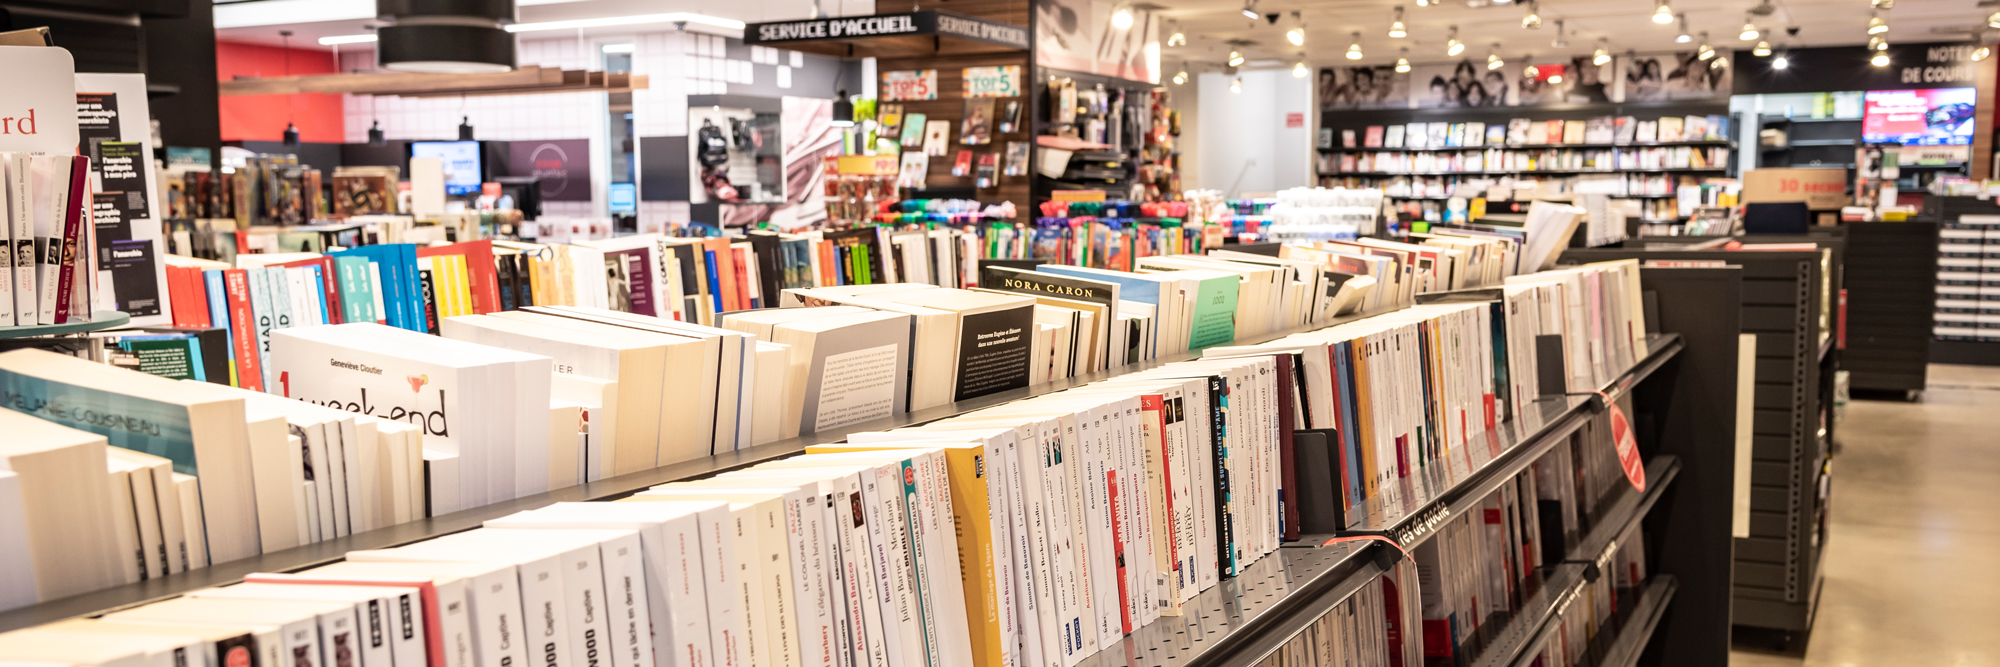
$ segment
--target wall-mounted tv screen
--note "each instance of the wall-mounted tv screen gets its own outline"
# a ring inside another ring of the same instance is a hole
[[[1894,143],[1906,145],[1969,145],[1973,136],[1976,96],[1974,87],[1918,90],[1869,91],[1864,94],[1863,141],[1871,143]]]
[[[445,179],[446,194],[453,197],[480,193],[482,181],[482,167],[480,147],[478,141],[413,141],[409,143],[410,156],[416,158],[438,158],[442,160]]]

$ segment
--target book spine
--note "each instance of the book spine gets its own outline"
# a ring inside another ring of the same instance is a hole
[[[62,213],[67,202],[66,169],[60,173],[56,157],[37,157],[36,162],[36,188],[43,196],[36,200],[37,300],[38,323],[43,324],[56,324],[55,309],[58,292],[58,276],[61,260],[61,244],[64,221]]]
[[[16,322],[22,325],[38,324],[35,239],[32,200],[32,178],[31,159],[26,154],[8,153],[7,158],[7,186],[9,190],[9,210],[12,224],[14,285],[13,297]]]
[[[239,268],[212,272],[220,275],[218,282],[223,295],[218,301],[226,307],[226,317],[220,321],[226,322],[232,360],[233,386],[261,391],[263,386],[259,360],[260,337],[253,333],[257,327],[252,312],[250,289],[247,272]]]
[[[606,633],[599,633],[598,645],[610,646],[611,667],[652,667],[656,662],[648,624],[652,615],[646,580],[644,553],[640,538],[633,536],[603,544],[600,553],[603,576]],[[590,667],[589,661],[578,663]]]
[[[9,203],[14,189],[5,185],[11,184],[11,176],[7,174],[10,161],[5,158],[9,154],[0,153],[0,327],[16,325],[15,306],[16,274],[14,270],[15,256],[13,210]]]
[[[343,309],[342,289],[339,283],[335,259],[328,257],[322,257],[317,264],[312,267],[315,275],[319,280],[319,295],[322,302],[322,316],[326,324],[340,324],[347,321]]]
[[[391,309],[386,301],[387,295],[387,284],[383,278],[381,264],[372,260],[367,262],[367,270],[366,279],[368,283],[367,289],[372,303],[373,313],[369,313],[373,321],[385,325],[390,325],[389,320]]]
[[[866,524],[870,558],[875,581],[875,594],[870,603],[877,607],[878,628],[883,644],[893,656],[891,665],[906,665],[906,656],[921,654],[921,643],[916,641],[914,619],[907,613],[910,587],[908,578],[907,545],[901,538],[900,523],[892,519],[896,504],[892,498],[885,499],[883,491],[886,484],[895,475],[893,467],[885,466],[863,472],[862,494],[867,518]]]
[[[275,309],[270,280],[266,269],[253,269],[246,272],[248,277],[247,294],[251,310],[254,314],[254,335],[256,364],[262,371],[260,385],[265,388],[274,386],[272,373],[268,363],[270,351],[270,331],[277,327],[279,316]]]
[[[562,655],[567,667],[599,667],[603,656],[612,652],[604,650],[608,643],[609,628],[607,621],[610,600],[605,595],[606,574],[599,545],[592,545],[565,554],[558,565],[561,578],[562,599],[558,607],[567,618],[567,652]],[[553,663],[545,654],[544,663]]]
[[[69,176],[64,185],[66,194],[61,200],[63,204],[59,211],[63,221],[54,317],[57,324],[69,321],[71,313],[72,299],[81,296],[76,289],[79,242],[82,233],[83,213],[89,202],[87,175],[89,158],[85,156],[74,156],[69,165]]]
[[[417,272],[419,277],[421,298],[417,304],[423,313],[417,331],[436,331],[438,326],[438,310],[439,306],[434,271],[419,268]]]
[[[765,599],[764,631],[766,639],[763,644],[768,650],[759,664],[768,664],[774,667],[800,667],[800,644],[797,631],[797,592],[794,581],[799,570],[792,559],[787,537],[788,525],[786,510],[790,501],[783,498],[759,504],[755,523],[757,554],[760,565],[758,589]]]

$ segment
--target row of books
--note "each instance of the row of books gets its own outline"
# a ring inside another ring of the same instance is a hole
[[[1321,174],[1360,173],[1494,173],[1647,170],[1672,169],[1712,169],[1728,164],[1730,148],[1722,147],[1671,146],[1667,147],[1628,147],[1597,149],[1572,148],[1519,150],[1494,148],[1441,152],[1383,152],[1325,153],[1320,156],[1318,168]]]
[[[1687,175],[1649,174],[1622,174],[1617,176],[1585,175],[1566,177],[1534,176],[1530,177],[1494,176],[1398,176],[1382,178],[1358,177],[1323,177],[1322,182],[1352,181],[1348,187],[1360,186],[1363,182],[1377,186],[1390,199],[1440,199],[1452,197],[1479,198],[1494,200],[1524,199],[1519,194],[1521,190],[1529,190],[1529,198],[1542,191],[1567,192],[1585,190],[1607,194],[1616,197],[1665,197],[1675,195],[1678,185],[1695,183],[1695,177]]]
[[[88,156],[0,153],[0,221],[0,287],[0,327],[61,324],[90,317],[98,263],[90,212],[89,160]]]
[[[1603,116],[1580,120],[1556,120],[1536,121],[1520,118],[1512,119],[1505,125],[1476,122],[1439,122],[1365,127],[1358,138],[1355,129],[1340,129],[1340,148],[1400,148],[1412,150],[1430,150],[1486,146],[1537,146],[1567,144],[1618,144],[1717,141],[1728,141],[1730,137],[1728,117],[1720,115],[1690,115],[1682,117],[1667,116],[1643,121],[1631,116]],[[1323,131],[1320,149],[1332,148],[1330,131]]]

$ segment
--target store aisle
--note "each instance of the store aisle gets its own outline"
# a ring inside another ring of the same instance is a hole
[[[1835,462],[1829,551],[1817,624],[1804,657],[1763,653],[1740,644],[1732,656],[1732,667],[1887,665],[2000,665],[2000,645],[1992,641],[1992,629],[2000,625],[2000,569],[1993,566],[2000,549],[2000,368],[1933,365],[1922,403],[1855,401],[1850,404]]]

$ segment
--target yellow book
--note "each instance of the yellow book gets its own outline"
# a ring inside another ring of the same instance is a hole
[[[1365,336],[1354,340],[1352,357],[1356,402],[1356,427],[1362,463],[1366,517],[1378,517],[1381,509],[1380,498],[1380,485],[1368,377],[1369,338]]]
[[[1001,584],[996,578],[992,510],[989,500],[983,443],[947,443],[915,441],[862,444],[844,443],[807,446],[806,454],[814,454],[905,449],[939,449],[944,450],[964,594],[967,619],[979,622],[978,631],[970,633],[972,654],[978,667],[1001,667],[1006,664],[998,597]],[[968,557],[977,557],[975,564]]]
[[[459,315],[468,315],[474,313],[471,301],[469,268],[464,255],[453,254],[445,256],[451,268],[452,283],[451,288],[455,309]]]

